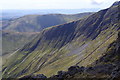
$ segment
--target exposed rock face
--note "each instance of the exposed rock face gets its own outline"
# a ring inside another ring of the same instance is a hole
[[[117,43],[116,46],[116,53],[118,54],[116,54],[118,57],[118,59],[115,63],[116,66],[113,70],[111,75],[113,79],[117,79],[116,78],[120,79],[120,31],[118,34],[118,38],[116,42]]]
[[[118,55],[119,58],[118,58],[120,61],[120,31],[118,34],[118,38],[116,47],[116,51]]]
[[[119,66],[118,66],[115,68],[113,70],[111,74],[111,78],[114,80],[116,79],[120,79],[120,68],[120,63],[116,64],[119,65]]]
[[[118,6],[116,5],[120,4],[120,1],[116,1],[112,6]]]
[[[79,66],[70,66],[72,67],[68,68],[68,74],[71,75],[72,75],[78,72],[79,70]]]

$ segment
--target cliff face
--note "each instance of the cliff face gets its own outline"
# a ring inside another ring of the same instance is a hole
[[[3,77],[12,77],[17,78],[15,77],[20,77],[31,74],[43,74],[47,76],[48,77],[57,74],[57,71],[64,70],[66,70],[71,66],[75,65],[87,67],[94,63],[97,60],[102,56],[103,56],[110,43],[111,43],[116,40],[117,36],[117,34],[120,28],[120,24],[118,20],[118,15],[119,13],[118,6],[114,6],[107,9],[102,10],[92,15],[87,18],[82,19],[65,24],[48,28],[47,28],[40,32],[40,34],[32,41],[26,45],[21,49],[13,55],[11,57],[8,62],[4,65],[3,66]],[[98,65],[100,64],[95,64]]]

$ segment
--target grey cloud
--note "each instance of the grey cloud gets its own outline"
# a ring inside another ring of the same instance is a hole
[[[93,0],[91,0],[91,4],[96,5],[100,5],[104,2],[98,3],[97,1]]]

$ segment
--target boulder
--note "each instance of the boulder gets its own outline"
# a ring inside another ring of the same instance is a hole
[[[63,71],[58,71],[58,73],[56,73],[60,76],[63,76],[67,74],[67,72]]]
[[[47,77],[45,75],[41,74],[36,74],[38,75],[33,75],[32,78],[37,78],[46,79]]]
[[[79,68],[81,67],[78,66],[72,66],[68,68],[68,74],[71,75],[76,74],[74,73],[79,72]]]
[[[48,78],[42,74],[38,74],[36,75],[31,75],[25,76],[19,79],[20,80],[44,80]]]

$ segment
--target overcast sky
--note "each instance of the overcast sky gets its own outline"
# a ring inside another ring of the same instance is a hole
[[[103,9],[108,7],[112,5],[115,1],[119,1],[117,0],[1,0],[0,3],[0,9],[75,9],[90,8],[99,8]]]

